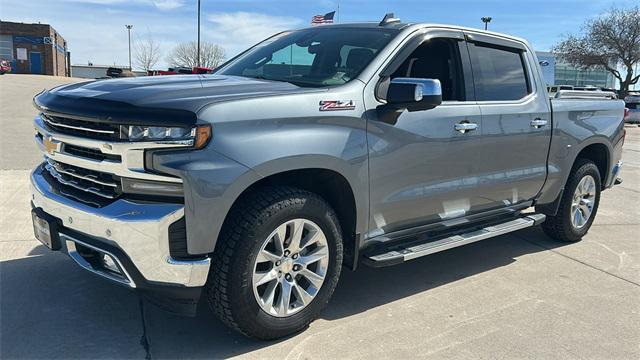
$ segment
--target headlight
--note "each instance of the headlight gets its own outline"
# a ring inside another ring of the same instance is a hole
[[[194,139],[196,134],[196,127],[190,128],[178,127],[138,126],[121,126],[121,136],[123,139],[127,139],[131,141],[142,141],[165,140],[185,140]]]
[[[128,126],[122,125],[120,128],[120,139],[132,141],[187,141],[191,145],[195,145],[195,149],[201,149],[207,144],[211,136],[211,125],[199,125],[195,127],[170,127],[148,126]]]

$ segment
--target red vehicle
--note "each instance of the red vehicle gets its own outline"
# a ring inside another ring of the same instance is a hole
[[[215,69],[208,68],[206,67],[195,67],[192,69],[192,73],[195,74],[211,74],[213,73]]]
[[[11,64],[9,61],[5,60],[1,60],[0,63],[0,75],[4,75],[6,73],[10,73],[12,70]]]
[[[177,67],[173,68],[169,68],[166,71],[162,70],[148,70],[148,76],[172,75],[183,74],[209,74],[213,73],[215,69],[204,67],[195,67],[191,68],[183,67]]]

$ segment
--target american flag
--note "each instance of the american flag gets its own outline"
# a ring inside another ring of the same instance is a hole
[[[313,16],[311,22],[312,26],[323,24],[328,24],[333,23],[333,19],[335,14],[335,10],[324,15],[317,15]]]

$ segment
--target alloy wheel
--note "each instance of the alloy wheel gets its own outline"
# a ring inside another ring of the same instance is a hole
[[[573,196],[571,208],[571,217],[572,225],[577,229],[584,227],[590,219],[595,204],[596,190],[596,183],[594,178],[590,175],[585,175],[580,181],[577,186]]]
[[[252,281],[252,285],[255,298],[262,310],[273,316],[280,317],[290,316],[300,311],[309,305],[319,292],[325,279],[329,262],[329,250],[326,237],[324,233],[316,223],[306,219],[294,219],[279,225],[264,241],[254,263]]]

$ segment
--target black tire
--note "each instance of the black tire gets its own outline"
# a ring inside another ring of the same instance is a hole
[[[552,238],[564,242],[575,242],[580,241],[590,228],[597,214],[601,192],[601,181],[599,169],[591,160],[579,158],[576,162],[568,179],[559,205],[558,212],[555,216],[548,216],[542,227],[545,233]],[[573,225],[571,218],[571,209],[574,194],[579,183],[586,176],[591,176],[595,181],[595,199],[593,208],[590,216],[585,225],[579,228]]]
[[[341,229],[335,213],[328,203],[314,193],[290,187],[264,187],[244,197],[239,206],[235,207],[224,225],[213,255],[206,293],[210,307],[219,319],[228,326],[247,336],[265,340],[280,338],[297,332],[305,328],[316,318],[332,296],[340,275],[343,254]],[[324,232],[329,250],[329,263],[324,282],[314,299],[304,309],[287,317],[275,317],[262,310],[254,297],[252,282],[253,264],[264,240],[281,224],[294,218],[305,218],[317,224]]]

